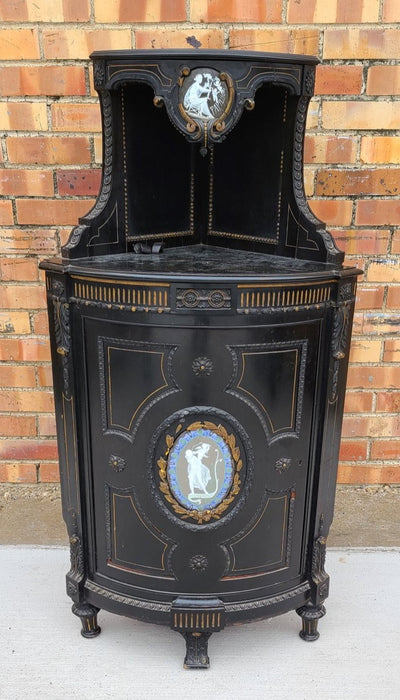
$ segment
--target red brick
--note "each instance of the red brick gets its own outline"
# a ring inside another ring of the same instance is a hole
[[[400,30],[380,27],[368,28],[357,28],[327,29],[324,33],[324,46],[323,59],[338,59],[342,60],[351,59],[397,59],[400,40]]]
[[[400,224],[400,202],[399,198],[391,200],[380,200],[376,199],[370,200],[366,200],[357,202],[355,223],[358,225],[396,225]]]
[[[392,282],[400,282],[400,260],[398,259],[384,258],[370,263],[368,270],[368,281],[376,282],[375,281],[387,283]]]
[[[152,23],[179,22],[186,20],[186,5],[185,0],[169,0],[166,2],[154,2],[151,0],[137,0],[131,2],[124,0],[109,0],[107,3],[102,0],[95,0],[95,21],[101,23],[121,23],[130,22],[139,23],[143,22]]]
[[[31,333],[31,328],[29,314],[27,311],[14,311],[6,310],[4,311],[0,311],[0,333],[3,335],[12,335],[10,334],[23,335]]]
[[[0,482],[21,483],[37,483],[37,472],[36,465],[31,463],[23,463],[19,462],[17,463],[0,463]]]
[[[344,416],[342,432],[342,437],[363,437],[367,436],[372,437],[388,437],[392,436],[396,437],[400,436],[400,416],[391,416],[387,415],[361,416],[356,417],[348,416]]]
[[[46,311],[41,311],[36,313],[32,314],[33,324],[33,330],[34,334],[39,335],[48,335],[49,333],[48,319],[48,315]]]
[[[378,363],[380,359],[381,349],[381,340],[369,340],[365,339],[355,340],[352,341],[350,352],[350,363]]]
[[[25,339],[10,339],[0,338],[0,360],[3,361],[25,362],[50,361],[50,349],[48,339],[35,338],[33,337]],[[5,408],[2,410],[9,410]]]
[[[363,309],[381,309],[383,305],[384,293],[385,288],[382,286],[358,286],[356,296],[356,307],[358,310]]]
[[[57,173],[57,181],[58,193],[62,196],[84,196],[97,195],[100,187],[101,179],[101,169],[97,168],[96,169],[84,170],[59,170]]]
[[[379,0],[364,0],[361,2],[349,2],[349,0],[313,0],[288,0],[288,23],[295,23],[305,24],[314,23],[330,23],[347,24],[369,22],[377,22],[379,18]]]
[[[357,312],[354,314],[353,321],[353,325],[352,332],[353,336],[360,335],[362,334],[363,314],[364,313]]]
[[[18,309],[32,309],[45,308],[46,304],[46,297],[44,287],[35,285],[18,285],[10,284],[0,286],[0,308],[9,309],[13,308]]]
[[[400,163],[400,139],[395,136],[366,136],[361,139],[361,162],[370,163]]]
[[[400,231],[395,231],[393,235],[392,242],[391,250],[392,254],[400,254]]]
[[[35,414],[42,413],[48,413],[54,411],[54,404],[53,393],[50,391],[44,391],[32,390],[27,391],[11,390],[0,392],[0,410],[12,412],[30,412]]]
[[[345,413],[355,413],[370,412],[372,411],[373,397],[373,393],[365,391],[360,392],[348,391],[347,390],[345,400]]]
[[[377,65],[369,67],[368,73],[366,93],[370,95],[396,95],[400,94],[400,66],[386,66]]]
[[[245,0],[191,0],[190,9],[190,20],[193,22],[224,22],[231,23],[236,22],[277,23],[281,23],[282,7],[282,0],[274,0],[274,2],[262,0],[253,0],[249,2]]]
[[[311,168],[307,165],[304,170],[303,178],[306,197],[312,197],[314,193],[315,168]]]
[[[4,388],[8,387],[12,388],[21,387],[35,387],[36,383],[35,378],[35,370],[33,366],[26,366],[22,365],[18,366],[12,365],[2,365],[0,367],[0,386]]]
[[[52,482],[58,482],[60,478],[59,475],[59,466],[57,461],[53,463],[40,463],[39,468],[39,483]]]
[[[36,28],[29,28],[7,29],[2,28],[0,35],[0,60],[27,60],[40,58],[40,52],[38,38],[38,32]]]
[[[396,484],[400,483],[400,467],[393,467],[377,465],[372,464],[364,466],[354,465],[356,466],[342,465],[340,463],[338,473],[338,483],[343,484],[378,484],[382,483],[391,484],[391,483]]]
[[[42,164],[85,164],[91,161],[90,145],[88,136],[73,137],[71,136],[56,136],[52,137],[8,137],[6,141],[9,160],[13,163]]]
[[[4,460],[28,460],[53,459],[58,457],[56,440],[34,440],[24,439],[14,440],[6,439],[0,441],[0,458]]]
[[[305,142],[304,159],[306,163],[347,163],[356,162],[357,142],[353,136],[337,136],[315,135],[306,134]]]
[[[85,95],[86,91],[85,74],[83,66],[59,66],[55,65],[39,66],[9,66],[0,66],[0,96],[18,96],[23,95],[27,96],[42,95]]]
[[[52,369],[50,364],[48,365],[42,365],[38,367],[38,383],[40,387],[52,387],[53,382],[52,379]]]
[[[41,437],[48,436],[56,436],[56,427],[55,416],[51,414],[47,415],[43,414],[39,416],[39,433]]]
[[[51,106],[52,121],[53,131],[66,131],[89,132],[101,130],[101,121],[100,110],[97,104],[62,103],[58,103]]]
[[[368,445],[367,440],[362,440],[358,441],[342,441],[340,448],[340,460],[345,461],[365,461],[367,457],[367,449]]]
[[[58,60],[63,59],[81,59],[86,60],[91,52],[97,50],[120,49],[131,49],[131,30],[126,28],[122,29],[87,29],[79,27],[74,28],[52,29],[43,29],[43,45],[45,58]]]
[[[34,281],[38,279],[38,267],[37,260],[32,258],[26,258],[22,257],[16,258],[7,258],[0,259],[0,276],[3,281]]]
[[[10,415],[3,415],[0,416],[0,433],[2,436],[19,437],[32,437],[36,435],[36,420],[34,416]]]
[[[34,196],[52,196],[54,193],[53,179],[51,171],[39,170],[14,169],[8,168],[0,170],[0,194],[5,195],[21,196],[25,195]]]
[[[383,0],[383,4],[382,21],[389,23],[394,23],[398,24],[399,20],[399,9],[398,0]]]
[[[135,34],[136,38],[136,48],[140,49],[155,48],[153,49],[168,48],[224,48],[224,35],[222,30],[218,29],[197,29],[190,27],[188,29],[164,30],[159,28],[152,30],[136,30]]]
[[[57,224],[66,225],[68,224],[73,225],[77,223],[79,218],[85,215],[94,206],[94,200],[41,200],[21,199],[17,201],[17,219],[20,224],[38,224],[51,225]]]
[[[15,102],[7,101],[0,104],[0,129],[5,130],[44,131],[48,129],[47,114],[47,108],[45,103],[33,102]]]
[[[317,174],[317,185],[316,194],[324,196],[343,196],[355,194],[363,195],[368,194],[385,195],[383,196],[398,195],[400,188],[400,168],[380,168],[369,170],[360,168],[356,170],[340,169],[327,169],[319,170]]]
[[[9,200],[0,201],[0,225],[5,226],[14,224],[13,212],[12,207],[12,202]]]
[[[14,22],[81,22],[88,21],[90,17],[89,4],[89,0],[50,0],[14,0],[2,0],[0,7],[0,20]]]
[[[10,254],[21,253],[34,253],[46,255],[53,255],[58,252],[56,234],[56,229],[28,229],[24,228],[23,230],[19,229],[0,229],[0,253],[6,253]]]
[[[377,440],[372,442],[371,449],[371,459],[382,460],[399,460],[400,454],[400,440]]]
[[[379,335],[399,333],[400,329],[400,314],[384,314],[386,313],[372,314],[366,313],[364,316],[363,333],[371,335],[374,334]]]
[[[394,287],[389,287],[388,291],[387,300],[386,304],[387,308],[400,309],[400,286],[392,286]]]
[[[319,95],[360,94],[362,87],[362,66],[340,65],[342,66],[322,65],[318,65],[317,70],[315,88],[315,94]]]
[[[278,52],[299,53],[315,55],[319,52],[319,29],[296,29],[292,30],[286,29],[274,28],[272,29],[255,29],[231,30],[230,35],[230,48],[235,49],[241,49],[271,52]]]
[[[335,240],[340,249],[344,250],[347,255],[377,255],[386,254],[388,249],[390,234],[388,229],[357,229],[353,230],[339,230],[333,231]]]
[[[400,362],[400,340],[386,340],[384,344],[384,349],[383,362]]]
[[[392,413],[400,413],[400,391],[392,391],[390,392],[378,393],[377,397],[376,410],[377,411]],[[400,459],[400,451],[398,456]]]
[[[380,388],[397,389],[400,385],[400,367],[392,366],[370,366],[366,367],[356,366],[349,367],[347,385],[349,389],[353,388],[366,389]]]
[[[335,200],[313,199],[309,201],[309,206],[317,217],[330,226],[347,226],[351,224],[352,208],[352,201],[348,200]]]
[[[376,129],[379,124],[379,129],[396,129],[400,128],[400,102],[392,102],[362,101],[349,100],[345,101],[325,101],[322,106],[322,126],[326,129],[356,129],[360,130],[371,129]]]

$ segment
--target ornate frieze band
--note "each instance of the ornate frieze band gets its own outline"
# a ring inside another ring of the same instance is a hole
[[[77,303],[84,303],[88,305],[101,305],[105,307],[132,310],[153,310],[161,312],[169,309],[169,285],[160,283],[118,283],[113,281],[80,277],[73,277],[73,301]]]
[[[278,287],[259,285],[238,285],[239,298],[238,299],[238,311],[257,310],[272,308],[290,307],[296,309],[300,307],[322,304],[331,301],[332,289],[331,284],[328,282],[313,285],[293,286],[288,285],[286,286]]]

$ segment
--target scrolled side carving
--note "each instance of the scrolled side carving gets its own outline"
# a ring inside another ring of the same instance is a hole
[[[64,394],[66,398],[70,398],[69,357],[71,346],[70,317],[69,306],[65,297],[65,289],[63,283],[59,280],[52,280],[50,297],[52,298],[53,306],[54,331],[57,353],[61,357],[62,372],[64,388]]]
[[[72,511],[72,523],[69,540],[70,550],[70,569],[67,574],[66,578],[67,592],[70,597],[78,596],[80,587],[85,575],[84,553],[81,538],[78,531],[76,511]]]

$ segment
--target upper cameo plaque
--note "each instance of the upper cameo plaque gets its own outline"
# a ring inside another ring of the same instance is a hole
[[[224,426],[215,424],[209,421],[197,421],[178,433],[173,437],[167,433],[165,440],[165,453],[158,459],[159,479],[159,487],[165,498],[171,505],[174,512],[183,519],[191,518],[200,524],[220,517],[233,501],[240,490],[241,484],[239,473],[243,465],[234,434],[229,434]]]
[[[191,71],[189,68],[183,68],[179,80],[179,110],[186,122],[186,129],[188,133],[199,139],[203,134],[203,148],[207,148],[208,137],[217,138],[226,128],[225,119],[232,107],[234,92],[232,78],[226,73],[217,71],[211,68],[198,68]]]

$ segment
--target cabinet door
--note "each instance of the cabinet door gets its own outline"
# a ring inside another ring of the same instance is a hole
[[[90,534],[93,576],[105,582],[106,577],[123,584],[168,591],[225,593],[271,586],[283,581],[298,581],[302,573],[305,530],[307,521],[306,494],[310,480],[312,421],[318,361],[320,321],[298,324],[228,328],[214,327],[162,327],[127,324],[88,318],[84,320],[86,378],[90,432],[89,462],[87,472],[91,496],[88,504],[95,526]]]

